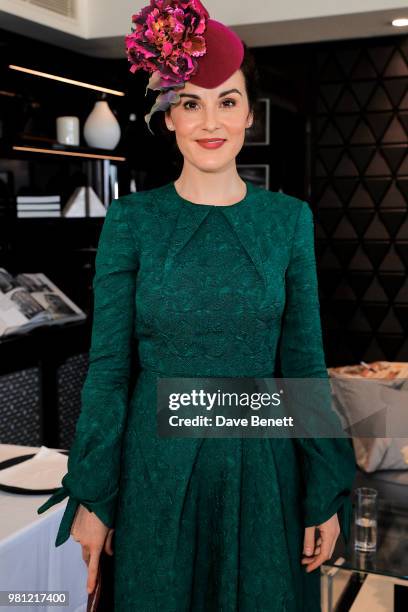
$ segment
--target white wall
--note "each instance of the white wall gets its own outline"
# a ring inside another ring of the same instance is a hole
[[[408,29],[394,28],[390,25],[394,17],[408,16],[408,0],[293,0],[289,1],[271,0],[203,0],[211,17],[233,27],[239,36],[251,47],[302,43],[407,34]],[[0,27],[15,32],[90,55],[115,58],[124,57],[124,34],[131,32],[131,16],[149,3],[149,0],[76,0],[78,16],[77,22],[20,0],[0,0]]]
[[[88,37],[88,13],[90,9],[88,5],[88,0],[76,0],[76,7],[77,17],[75,20],[21,0],[0,0],[0,27],[14,29],[12,25],[17,25],[16,30],[29,35],[30,29],[30,24],[34,23],[46,28],[82,37]]]
[[[380,11],[388,11],[392,9],[404,9],[408,15],[408,0],[293,0],[284,2],[277,0],[202,0],[212,18],[222,22],[229,26],[299,20],[340,15]],[[130,30],[131,15],[137,12],[142,7],[149,4],[149,0],[88,0],[89,37],[100,37],[121,36]]]

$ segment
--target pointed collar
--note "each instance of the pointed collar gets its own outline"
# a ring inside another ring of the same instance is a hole
[[[166,261],[166,269],[176,256],[193,236],[204,219],[216,208],[226,217],[252,261],[260,276],[266,285],[265,271],[258,237],[259,225],[256,221],[257,198],[258,190],[257,186],[249,181],[245,181],[247,186],[247,193],[244,199],[235,204],[222,206],[215,205],[197,204],[184,199],[177,192],[173,182],[168,183],[166,187],[167,195],[171,200],[178,203],[178,212],[173,232],[169,244]]]

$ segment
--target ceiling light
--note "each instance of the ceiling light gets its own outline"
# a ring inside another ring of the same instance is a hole
[[[392,21],[392,25],[396,27],[408,27],[408,18],[397,18],[399,19],[395,19]]]

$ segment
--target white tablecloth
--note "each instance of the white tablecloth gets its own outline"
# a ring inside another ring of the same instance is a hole
[[[9,493],[0,490],[0,591],[69,591],[69,606],[34,606],[26,605],[17,608],[31,612],[46,611],[53,612],[57,610],[73,612],[85,612],[87,599],[86,583],[87,577],[87,567],[82,558],[81,545],[71,537],[61,546],[55,548],[55,541],[59,525],[67,500],[65,499],[42,514],[37,514],[37,508],[51,495],[21,495]],[[0,461],[19,455],[37,452],[40,448],[34,447],[0,444]]]

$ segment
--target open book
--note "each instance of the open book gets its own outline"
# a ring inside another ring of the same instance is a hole
[[[58,324],[86,319],[86,314],[78,307],[42,273],[22,273],[15,276],[10,275],[6,269],[0,267],[0,337],[12,334],[23,333],[36,326]]]

